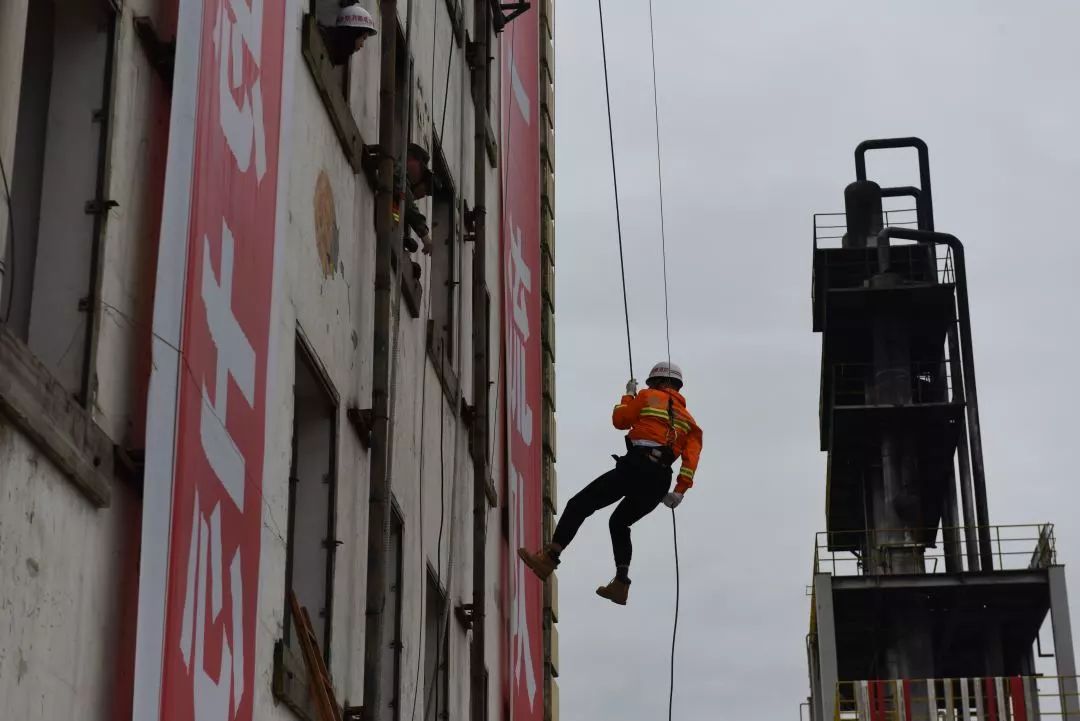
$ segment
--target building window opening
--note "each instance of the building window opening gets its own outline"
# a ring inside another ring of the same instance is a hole
[[[347,67],[352,56],[363,48],[367,40],[377,34],[375,19],[359,2],[351,0],[311,0],[310,12],[316,19],[331,62],[336,70],[341,71],[339,77],[347,81],[348,76]],[[343,88],[347,97],[347,84]]]
[[[386,607],[391,614],[392,624],[391,628],[392,636],[385,648],[386,656],[383,665],[383,680],[382,698],[386,700],[390,712],[389,721],[401,721],[401,702],[402,658],[403,643],[402,634],[403,606],[402,586],[403,570],[403,520],[395,505],[391,514],[390,543],[386,577]]]
[[[434,246],[427,218],[417,204],[431,195],[432,189],[432,174],[429,168],[430,154],[418,143],[409,143],[406,153],[404,178],[398,173],[397,208],[403,203],[405,207],[404,218],[406,227],[404,233],[404,250],[411,254],[422,248],[423,254],[431,254]]]
[[[457,280],[455,271],[459,250],[458,245],[456,197],[447,165],[440,149],[436,148],[434,167],[432,179],[431,274],[429,289],[431,296],[432,348],[438,363],[452,369],[454,350],[454,324],[457,302]]]
[[[111,204],[104,199],[105,155],[109,109],[114,17],[109,3],[37,0],[28,4],[13,163],[5,167],[11,191],[11,222],[0,229],[5,269],[0,304],[0,316],[62,385],[85,404],[88,400],[90,336],[97,300],[94,296],[96,265],[104,216]]]
[[[294,414],[287,525],[286,598],[288,589],[294,592],[300,605],[307,609],[315,636],[322,646],[322,653],[328,665],[330,656],[334,557],[337,544],[335,537],[337,398],[312,354],[303,342],[298,340],[296,350],[294,392]],[[299,656],[300,651],[287,602],[285,603],[284,643]]]
[[[401,267],[402,290],[414,318],[420,318],[423,271],[422,259],[417,253],[430,254],[432,248],[426,200],[431,194],[430,156],[424,137],[414,137],[414,130],[419,121],[416,116],[416,64],[409,54],[403,35],[399,31],[396,64],[396,99],[394,123],[395,147],[395,162],[393,209],[393,220],[401,234],[404,256]]]
[[[449,656],[447,647],[449,624],[446,616],[447,604],[447,597],[433,573],[429,572],[426,591],[424,689],[424,721],[442,721],[448,718],[448,702],[449,678],[447,661]]]

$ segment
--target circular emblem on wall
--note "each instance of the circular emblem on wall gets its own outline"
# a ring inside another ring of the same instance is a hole
[[[314,197],[314,209],[315,239],[322,269],[325,277],[333,276],[338,263],[339,245],[339,234],[336,217],[333,193],[327,173],[323,170],[319,175],[316,183]]]

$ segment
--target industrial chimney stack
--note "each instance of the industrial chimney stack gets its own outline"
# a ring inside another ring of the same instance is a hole
[[[956,237],[935,230],[927,145],[917,138],[866,141],[856,148],[856,180],[845,189],[846,212],[814,216],[813,326],[822,336],[820,448],[827,453],[826,529],[815,546],[811,627],[807,642],[811,687],[811,721],[1031,721],[1042,718],[1080,719],[1064,570],[1057,562],[1052,525],[992,526],[989,522],[963,247]],[[919,186],[883,188],[866,178],[867,151],[912,148],[919,157]],[[1037,674],[1036,657],[1046,657],[1039,631],[1051,620],[1056,677]],[[886,209],[899,201],[908,207]]]

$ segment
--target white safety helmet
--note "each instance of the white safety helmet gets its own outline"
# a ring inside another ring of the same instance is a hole
[[[374,20],[370,13],[358,3],[352,3],[341,8],[338,13],[336,22],[336,26],[342,28],[351,28],[359,30],[369,35],[376,35],[377,31]]]
[[[675,381],[678,387],[683,386],[683,374],[681,369],[678,365],[668,361],[661,361],[653,366],[647,378],[647,382],[656,379],[665,379]]]

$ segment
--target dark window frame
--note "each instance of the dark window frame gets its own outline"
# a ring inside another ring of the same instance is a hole
[[[432,253],[432,271],[428,277],[429,308],[427,354],[433,364],[452,414],[456,415],[459,409],[460,385],[455,359],[456,344],[465,340],[455,337],[459,317],[463,311],[465,292],[458,272],[459,261],[465,256],[461,231],[462,214],[459,197],[439,139],[433,136],[431,157],[433,178],[431,230],[435,247]],[[449,232],[436,238],[436,221],[443,210],[448,213]],[[446,264],[438,276],[433,272],[437,260]],[[446,287],[438,290],[433,286],[434,278],[441,278]],[[435,311],[436,304],[440,304],[437,315]],[[439,247],[445,239],[445,247]]]
[[[435,669],[436,681],[434,705],[434,721],[443,721],[449,717],[449,650],[450,628],[449,618],[450,600],[449,591],[443,584],[436,569],[428,562],[425,594],[429,594],[433,591],[438,594],[439,606],[438,632],[442,637],[436,639],[436,650]],[[420,717],[425,721],[429,718],[428,681],[429,676],[426,662],[424,668],[424,706]],[[425,618],[427,617],[429,597],[425,595]],[[425,656],[427,651],[425,642]]]
[[[404,641],[403,637],[404,555],[404,537],[405,525],[404,516],[396,500],[391,501],[391,542],[397,545],[397,563],[394,571],[397,582],[393,612],[393,629],[394,636],[391,642],[394,654],[393,672],[393,696],[390,701],[392,717],[391,721],[401,721],[401,691]]]
[[[93,216],[87,272],[86,294],[77,299],[79,312],[85,314],[84,328],[81,341],[73,337],[66,354],[77,347],[81,354],[77,389],[61,383],[69,395],[75,399],[82,410],[92,411],[94,403],[94,371],[97,359],[97,339],[101,320],[104,244],[108,213],[117,204],[107,198],[111,152],[112,115],[116,96],[113,80],[116,68],[117,29],[123,17],[114,4],[105,0],[97,0],[101,15],[99,28],[106,34],[100,78],[102,91],[98,106],[92,111],[92,123],[97,125],[96,156],[93,197],[72,199],[84,205],[85,214]],[[12,295],[17,282],[28,282],[33,286],[34,269],[19,268],[15,261],[20,228],[26,220],[40,225],[46,166],[45,150],[54,139],[45,134],[41,142],[42,156],[35,165],[41,165],[36,212],[30,219],[19,217],[8,193],[17,198],[21,179],[18,157],[23,118],[16,112],[11,168],[5,165],[6,184],[5,195],[0,200],[6,204],[9,220],[0,230],[7,240],[4,244],[4,256],[1,260],[4,281],[0,286],[0,324],[36,359],[44,361],[32,347],[28,336],[32,309],[45,299],[37,298],[32,288],[27,299],[20,302],[26,315],[26,333],[8,322],[12,304],[18,300]],[[23,33],[30,33],[32,11],[47,12],[48,5],[31,3]],[[33,239],[34,266],[40,261],[39,231],[35,229]],[[45,108],[45,121],[47,126],[52,102],[52,82],[48,88],[50,96]],[[56,50],[49,50],[51,67],[50,76],[55,74]],[[21,109],[26,88],[24,82],[16,103]],[[25,73],[29,51],[24,49],[21,73]],[[49,20],[54,36],[56,31],[55,9]],[[42,362],[42,367],[53,380],[60,380]]]
[[[349,86],[351,75],[351,60],[346,65],[343,74],[332,64],[318,20],[316,9],[316,0],[311,0],[308,12],[304,15],[301,30],[301,52],[346,157],[355,174],[365,173],[370,185],[374,188],[374,178],[365,172],[364,161],[365,143],[353,114],[346,90]]]
[[[326,476],[327,490],[327,516],[326,535],[322,542],[326,555],[325,585],[323,592],[323,637],[321,641],[323,660],[329,668],[333,635],[334,583],[338,542],[336,538],[337,516],[337,499],[339,468],[338,448],[340,429],[341,399],[330,378],[329,374],[302,330],[297,327],[295,349],[297,367],[294,373],[294,388],[300,363],[304,363],[305,368],[320,390],[327,404],[329,422],[328,469]],[[294,400],[286,534],[286,552],[282,637],[275,645],[273,693],[302,719],[314,721],[317,715],[308,692],[308,673],[300,651],[293,644],[294,630],[288,595],[292,588],[299,458],[297,413]]]
[[[396,79],[395,136],[398,140],[400,152],[404,153],[408,143],[413,141],[412,132],[413,108],[409,108],[409,96],[414,80],[415,60],[405,42],[404,30],[396,22],[397,42],[396,69],[395,73]],[[398,240],[403,240],[404,235],[410,231],[406,223],[402,222],[396,231],[394,246],[392,250],[392,264],[398,274],[402,294],[411,318],[418,319],[422,316],[423,280],[415,278],[410,254],[405,253]],[[400,159],[403,164],[405,160],[403,155]]]

